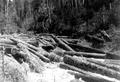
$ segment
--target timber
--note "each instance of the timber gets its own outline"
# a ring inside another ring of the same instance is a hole
[[[80,73],[77,73],[73,72],[70,74],[72,74],[83,79],[84,81],[89,82],[115,82],[113,81],[118,82],[120,82],[116,79],[112,79],[106,76],[98,75],[95,73],[85,71],[74,66],[63,63],[59,63],[61,64],[59,65],[61,68],[70,70],[75,71]],[[106,77],[107,77],[107,78],[106,79]]]
[[[99,58],[105,58],[106,56],[106,54],[94,53],[81,52],[74,52],[70,51],[66,51],[63,53],[71,56],[81,56],[86,57]]]
[[[72,48],[74,49],[77,51],[87,52],[94,53],[98,53],[105,54],[105,52],[98,49],[93,48],[84,46],[79,44],[73,44],[69,43],[68,45]],[[75,49],[79,49],[80,50],[77,50]]]
[[[65,56],[63,60],[65,64],[68,64],[76,67],[82,69],[86,71],[90,71],[94,73],[97,73],[105,75],[110,77],[115,78],[120,80],[120,72],[114,71],[116,70],[109,69],[105,67],[92,63],[84,60],[80,60],[70,56]]]
[[[107,64],[104,62],[98,61],[94,59],[86,58],[87,61],[100,65],[114,70],[119,71],[120,71],[120,66],[112,64]]]
[[[75,51],[73,49],[61,40],[55,36],[53,35],[51,35],[54,40],[55,40],[59,47],[60,47],[68,51]]]

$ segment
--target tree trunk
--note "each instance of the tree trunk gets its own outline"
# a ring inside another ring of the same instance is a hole
[[[105,67],[98,65],[94,63],[89,62],[84,60],[80,60],[72,57],[70,56],[65,56],[63,60],[64,62],[65,63],[79,68],[84,70],[89,71],[96,73],[102,74],[107,76],[115,78],[120,80],[120,72],[114,71],[116,70],[109,69]]]

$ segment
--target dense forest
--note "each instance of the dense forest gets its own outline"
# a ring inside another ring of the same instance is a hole
[[[0,8],[0,13],[4,15],[3,16],[1,15],[1,23],[3,24],[2,22],[5,22],[5,24],[9,24],[13,26],[15,26],[19,28],[23,28],[25,30],[31,30],[37,32],[35,33],[45,32],[49,32],[59,34],[65,34],[69,35],[72,34],[67,32],[73,32],[71,33],[78,32],[92,32],[96,29],[103,29],[107,30],[111,24],[115,25],[116,27],[118,24],[118,20],[116,16],[116,12],[118,14],[115,10],[116,6],[118,3],[118,1],[116,0],[75,0],[0,0],[1,1]]]
[[[111,30],[109,29],[118,29],[120,21],[119,20],[120,16],[118,15],[120,14],[119,9],[119,0],[0,0],[0,27],[1,33],[3,32],[7,33],[7,34],[16,32],[18,33],[23,32],[21,33],[32,32],[36,34],[41,33],[52,33],[58,35],[63,35],[72,36],[73,38],[77,38],[82,37],[87,38],[89,42],[89,37],[86,35],[96,35],[101,38],[101,32],[106,31],[104,32],[111,33]],[[102,42],[101,40],[96,43],[102,43],[103,41]],[[109,41],[111,40],[106,40]]]

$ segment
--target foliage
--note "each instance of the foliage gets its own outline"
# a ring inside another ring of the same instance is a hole
[[[24,30],[33,31],[36,33],[44,32],[48,32],[57,34],[62,35],[72,35],[76,33],[82,34],[94,32],[99,29],[103,29],[105,30],[109,29],[109,25],[111,24],[118,25],[117,20],[118,22],[116,15],[115,17],[115,13],[114,9],[117,8],[113,5],[117,4],[114,2],[117,0],[13,0],[13,1],[9,3],[9,16],[8,16],[12,24],[13,26],[13,24],[17,27],[21,28]],[[1,13],[2,12],[6,13],[5,12],[5,6],[7,5],[6,0],[1,0],[1,3],[5,3],[4,4],[0,4]],[[112,7],[111,5],[112,3]]]

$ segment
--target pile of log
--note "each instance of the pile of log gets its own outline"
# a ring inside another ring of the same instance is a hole
[[[86,82],[102,82],[100,81],[107,82],[119,82],[120,80],[120,58],[120,54],[116,54],[109,52],[102,51],[102,50],[84,46],[85,45],[76,44],[81,40],[76,39],[72,39],[67,37],[68,36],[56,36],[53,34],[42,33],[31,37],[26,34],[10,35],[1,35],[0,38],[0,51],[3,52],[2,54],[10,58],[12,58],[21,65],[25,63],[27,63],[31,72],[41,73],[44,69],[46,63],[49,63],[54,62],[59,63],[59,67],[63,69],[67,69],[71,71],[69,73],[80,78]],[[75,41],[75,45],[74,43]]]

